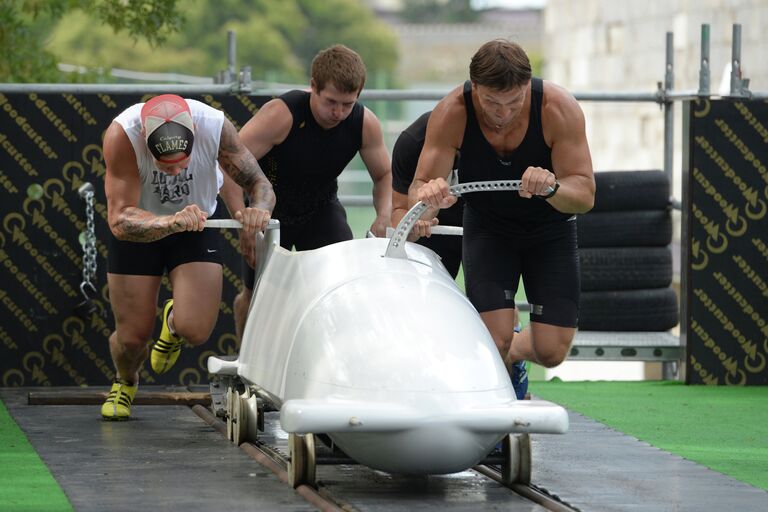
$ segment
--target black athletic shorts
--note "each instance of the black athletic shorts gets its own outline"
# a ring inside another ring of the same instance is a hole
[[[169,272],[181,264],[192,262],[210,262],[222,264],[221,247],[221,235],[218,229],[206,229],[200,232],[184,232],[170,235],[153,242],[140,242],[120,241],[109,231],[107,272],[115,274],[162,276],[165,271]]]
[[[515,307],[515,297],[521,275],[527,299],[531,306],[530,321],[565,327],[577,327],[580,285],[576,221],[555,222],[522,234],[501,234],[490,230],[470,208],[465,208],[463,247],[465,284],[468,298],[479,312]]]
[[[280,246],[288,250],[295,248],[299,251],[316,249],[335,243],[353,239],[353,233],[347,221],[346,211],[339,201],[335,199],[320,208],[310,220],[303,224],[290,224],[280,221]],[[252,289],[255,278],[255,272],[243,259],[241,273],[244,284],[248,289]]]

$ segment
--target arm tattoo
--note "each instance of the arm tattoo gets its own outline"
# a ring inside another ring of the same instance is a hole
[[[235,128],[229,121],[225,120],[222,130],[219,148],[218,160],[223,170],[239,185],[247,192],[250,198],[250,206],[272,211],[275,203],[275,199],[271,184],[264,174],[257,161],[244,145],[240,142]]]
[[[130,207],[121,212],[112,228],[113,233],[118,240],[137,242],[150,242],[158,240],[168,235],[175,233],[172,222],[168,222],[167,217],[159,217],[137,207]]]

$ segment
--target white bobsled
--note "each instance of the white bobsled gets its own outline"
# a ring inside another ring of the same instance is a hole
[[[255,437],[258,411],[254,397],[265,399],[280,410],[281,427],[291,436],[292,463],[308,458],[311,464],[313,446],[302,441],[304,434],[327,434],[348,456],[367,466],[389,472],[413,474],[441,474],[462,471],[480,462],[509,433],[564,433],[568,427],[567,413],[561,407],[544,401],[518,401],[495,344],[480,317],[432,251],[420,245],[403,242],[410,228],[396,230],[392,239],[370,238],[342,242],[312,251],[290,252],[280,248],[273,230],[268,230],[265,258],[258,273],[239,356],[233,361],[210,357],[207,365],[212,374],[237,376],[248,388],[241,398],[229,392],[228,414],[242,425],[232,437]],[[293,479],[312,479],[313,467]]]

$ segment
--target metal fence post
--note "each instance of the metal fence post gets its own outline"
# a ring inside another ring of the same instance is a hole
[[[229,82],[235,81],[236,73],[236,41],[235,32],[232,30],[228,30],[227,35],[228,61],[227,71]]]
[[[674,61],[673,32],[666,32],[666,68],[664,84],[664,152],[664,170],[671,183],[673,176],[673,150],[674,134],[673,130],[674,126],[674,102],[668,96],[672,91],[674,87]]]
[[[701,55],[699,77],[699,88],[698,92],[699,96],[709,96],[710,92],[710,28],[709,24],[701,24]]]
[[[731,64],[730,87],[730,95],[737,97],[749,97],[750,93],[748,89],[749,79],[742,79],[741,56],[741,24],[734,24],[732,32],[732,57]]]

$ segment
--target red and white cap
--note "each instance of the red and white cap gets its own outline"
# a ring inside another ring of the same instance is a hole
[[[169,164],[177,163],[188,157],[191,153],[194,140],[194,124],[189,106],[185,100],[179,96],[170,94],[164,94],[151,99],[142,106],[140,117],[149,149],[157,161]],[[171,159],[163,158],[169,154],[184,153],[184,156]]]

